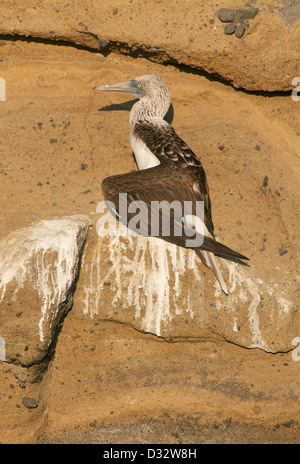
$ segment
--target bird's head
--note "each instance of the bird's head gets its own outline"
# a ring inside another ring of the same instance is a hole
[[[164,115],[167,111],[171,103],[171,93],[169,88],[165,81],[163,81],[160,77],[153,75],[144,75],[129,81],[116,84],[99,86],[94,89],[96,91],[114,91],[126,93],[134,97],[147,101],[147,103],[155,105],[159,108]]]

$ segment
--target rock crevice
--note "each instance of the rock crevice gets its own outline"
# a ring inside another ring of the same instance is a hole
[[[225,2],[221,11],[212,4],[201,7],[197,0],[187,2],[172,2],[152,5],[153,1],[141,4],[125,4],[120,0],[115,1],[117,7],[113,8],[108,4],[97,5],[90,0],[83,5],[79,0],[73,2],[72,7],[68,4],[63,7],[55,0],[48,0],[48,2],[24,9],[24,3],[11,5],[4,2],[1,11],[0,32],[2,36],[11,36],[57,42],[65,45],[69,43],[92,50],[99,51],[105,55],[111,52],[129,54],[133,56],[143,56],[158,63],[171,64],[179,63],[189,69],[204,72],[213,77],[221,78],[235,87],[250,91],[285,92],[292,89],[292,79],[299,74],[297,43],[300,29],[300,13],[297,5],[280,9],[277,5],[271,6],[262,2],[253,8],[231,9],[229,2]],[[236,25],[236,34],[230,35],[224,34],[223,21],[230,21],[231,26]]]

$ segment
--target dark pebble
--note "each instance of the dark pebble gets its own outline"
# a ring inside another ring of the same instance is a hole
[[[82,170],[86,170],[88,167],[88,165],[84,163],[81,163],[81,168]]]
[[[235,34],[238,38],[240,38],[244,35],[245,29],[245,24],[240,24],[236,27]]]
[[[224,145],[221,145],[217,147],[220,149],[218,150],[222,150],[226,147]]]
[[[259,10],[257,9],[259,8],[240,9],[236,9],[222,8],[218,11],[218,18],[223,22],[232,22],[236,21],[236,22],[249,19],[253,19],[257,14]]]
[[[50,144],[57,143],[57,139],[55,138],[50,138],[50,143],[52,143]]]
[[[275,190],[275,194],[278,196],[280,196],[280,192],[277,190]]]
[[[111,282],[104,282],[104,286],[110,286],[111,284]]]
[[[220,21],[225,22],[233,22],[235,19],[235,10],[232,9],[222,8],[218,11],[218,17]]]
[[[279,246],[279,255],[282,256],[286,254],[287,252],[288,254],[288,250],[283,247],[284,246]]]
[[[234,24],[226,24],[224,27],[224,31],[226,35],[231,35],[235,32],[236,28],[236,25]]]
[[[261,145],[256,145],[255,148],[255,150],[259,151],[261,147],[259,146]]]
[[[104,39],[100,38],[98,39],[99,45],[101,50],[104,50],[108,45],[108,41]]]
[[[268,183],[268,176],[266,175],[263,180],[263,187],[267,187]]]
[[[281,424],[286,427],[290,427],[294,424],[294,420],[290,420],[288,421],[287,421],[283,423]],[[283,364],[286,365],[286,364],[287,363]]]
[[[23,397],[22,400],[22,404],[29,409],[33,409],[38,407],[38,405],[37,401],[33,398],[27,397]]]

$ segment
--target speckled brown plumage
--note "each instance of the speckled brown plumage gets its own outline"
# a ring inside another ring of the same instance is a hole
[[[146,121],[138,121],[134,127],[133,134],[144,142],[149,149],[159,160],[161,164],[171,166],[175,162],[183,171],[187,172],[190,177],[185,179],[192,187],[194,195],[193,201],[204,201],[205,213],[205,223],[212,234],[214,229],[212,218],[211,203],[208,185],[205,172],[199,159],[191,149],[187,145],[176,133],[172,126],[166,123],[158,125],[150,123]]]

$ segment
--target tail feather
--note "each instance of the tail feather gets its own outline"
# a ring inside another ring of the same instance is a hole
[[[209,232],[207,227],[199,216],[191,215],[185,215],[184,218],[184,223],[189,227],[196,230],[201,237],[203,237],[203,243],[198,247],[193,249],[198,249],[204,251],[222,255],[230,257],[234,257],[243,260],[248,260],[247,257],[237,252],[217,241],[213,238],[209,237]]]
[[[197,255],[206,266],[213,271],[215,276],[219,283],[221,288],[226,295],[228,295],[228,289],[221,272],[214,254],[219,254],[223,255],[237,258],[242,259],[249,259],[241,254],[218,242],[212,238],[208,237],[209,232],[205,224],[198,218],[189,218],[188,219],[194,226],[198,232],[204,234],[204,240],[202,246],[199,248],[194,248]]]
[[[230,257],[234,257],[243,260],[248,260],[249,258],[237,252],[217,241],[209,237],[205,236],[204,239],[203,243],[200,249],[216,254],[222,255]]]
[[[215,276],[219,283],[221,288],[226,295],[228,295],[228,289],[226,284],[224,280],[215,257],[213,253],[199,250],[195,249],[197,255],[206,266],[213,271]]]

